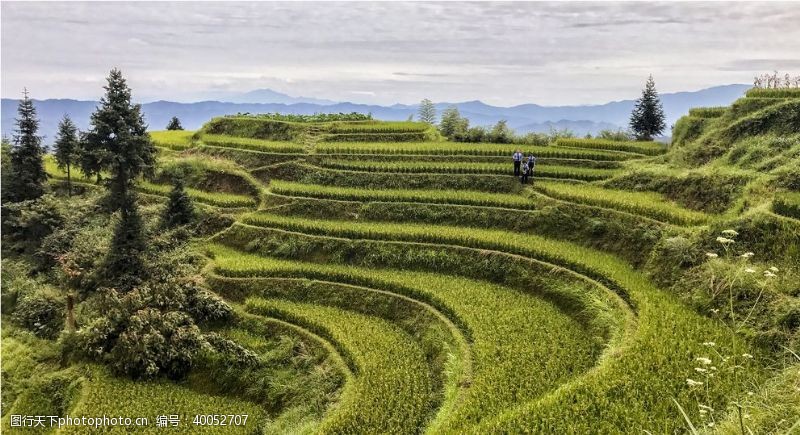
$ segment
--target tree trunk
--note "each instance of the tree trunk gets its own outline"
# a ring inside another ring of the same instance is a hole
[[[68,332],[74,332],[76,329],[76,323],[74,315],[74,294],[71,293],[67,295],[67,304],[66,309],[67,307],[66,320],[66,325]]]
[[[68,191],[68,195],[70,198],[72,194],[71,175],[71,169],[70,165],[67,165],[67,179]]]

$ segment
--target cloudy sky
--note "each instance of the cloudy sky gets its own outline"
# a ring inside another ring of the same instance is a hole
[[[2,1],[2,97],[17,98],[25,85],[35,98],[98,99],[106,72],[115,65],[123,70],[139,101],[167,100],[194,101],[234,92],[268,88],[293,95],[378,104],[413,103],[425,97],[438,101],[480,100],[500,106],[532,102],[549,105],[596,103],[636,97],[647,75],[652,73],[661,92],[692,90],[721,84],[750,83],[754,74],[775,69],[800,75],[800,8],[797,3],[445,3],[419,2],[383,3],[65,3],[19,3]]]

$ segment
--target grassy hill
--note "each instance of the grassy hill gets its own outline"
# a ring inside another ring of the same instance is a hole
[[[800,350],[800,92],[753,91],[729,107],[694,109],[676,124],[672,144],[569,139],[542,146],[447,143],[428,124],[366,120],[289,119],[272,116],[232,116],[212,119],[199,130],[150,133],[160,152],[158,171],[137,185],[146,198],[145,219],[150,223],[162,209],[173,180],[181,177],[200,210],[190,249],[200,265],[198,282],[233,306],[233,320],[203,325],[258,355],[261,366],[243,371],[227,366],[224,359],[201,357],[185,381],[138,381],[112,376],[104,366],[82,362],[61,366],[62,342],[32,334],[11,312],[32,285],[16,272],[25,259],[4,259],[4,285],[18,290],[3,300],[3,428],[8,428],[11,413],[108,412],[155,416],[166,406],[183,416],[206,412],[249,413],[247,434],[258,428],[268,433],[652,433],[721,432],[786,433],[798,429]],[[519,148],[538,157],[533,182],[523,185],[512,174],[511,153]],[[57,200],[87,207],[100,197],[90,180],[79,180],[81,195]],[[65,175],[50,163],[51,182],[58,190]],[[135,391],[140,400],[118,403],[119,391]]]

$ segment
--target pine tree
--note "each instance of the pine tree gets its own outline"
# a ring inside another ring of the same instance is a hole
[[[109,170],[111,178],[109,182],[110,189],[109,202],[112,210],[119,209],[127,200],[127,196],[136,177],[151,173],[155,163],[156,151],[147,133],[140,104],[131,104],[131,91],[121,73],[118,69],[112,69],[107,79],[106,93],[100,102],[101,106],[91,115],[91,127],[85,136],[84,153],[82,168],[87,175],[98,175],[103,170]]]
[[[4,187],[6,197],[2,199],[14,202],[36,199],[42,196],[46,191],[47,175],[44,168],[43,155],[45,151],[41,144],[41,136],[37,136],[39,121],[36,116],[36,110],[25,89],[18,107],[18,115],[14,137],[14,144],[10,154],[11,173],[7,180],[8,185]]]
[[[194,209],[191,198],[189,197],[184,188],[184,182],[179,178],[175,180],[174,187],[169,196],[169,200],[162,217],[162,222],[165,227],[172,227],[186,224],[192,221],[194,214]]]
[[[469,127],[469,123],[468,119],[461,117],[460,113],[455,105],[443,110],[439,126],[439,131],[446,137],[451,139],[458,136],[464,136]]]
[[[658,95],[652,75],[650,75],[648,79],[644,90],[640,99],[636,100],[635,106],[630,119],[630,128],[638,140],[652,140],[653,137],[661,134],[666,126],[664,111]]]
[[[166,130],[184,130],[179,119],[175,116],[173,116],[166,127]]]
[[[78,139],[77,128],[68,115],[65,115],[58,127],[58,131],[54,145],[54,156],[59,168],[66,171],[67,177],[68,194],[70,197],[72,193],[71,176],[71,170],[79,159],[79,151],[80,143]]]
[[[104,263],[104,276],[108,282],[109,286],[114,287],[121,291],[127,291],[143,281],[146,274],[145,269],[144,256],[146,248],[144,225],[136,203],[136,191],[130,190],[120,204],[120,218],[116,225],[110,247]]]
[[[436,121],[436,110],[434,105],[431,100],[427,99],[423,99],[420,104],[419,110],[418,117],[420,121],[433,125]]]

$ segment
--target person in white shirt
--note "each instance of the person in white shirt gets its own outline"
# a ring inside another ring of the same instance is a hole
[[[512,159],[513,157],[514,172],[514,176],[520,176],[520,171],[521,163],[523,159],[523,155],[520,150],[516,150],[513,154]]]

